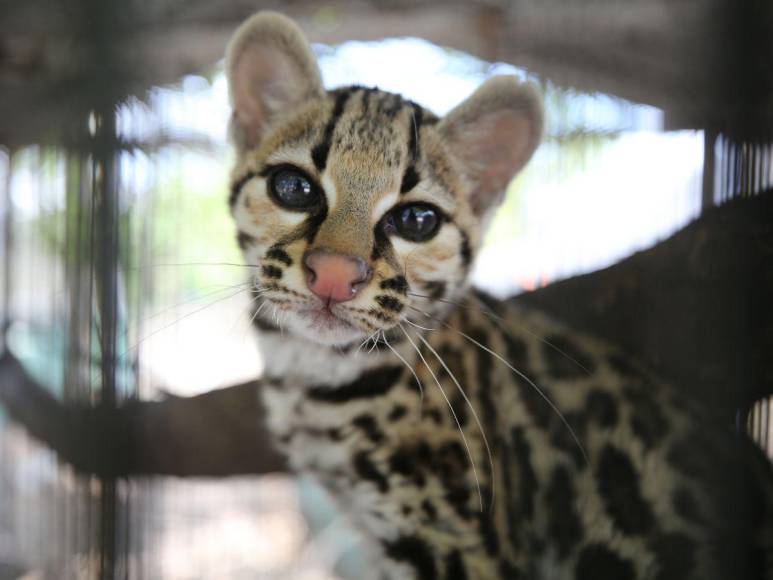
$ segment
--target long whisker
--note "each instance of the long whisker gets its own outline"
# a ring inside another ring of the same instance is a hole
[[[375,336],[379,333],[379,329],[378,329],[372,333],[365,338],[358,347],[355,353],[359,353],[361,350],[369,341],[374,340]]]
[[[430,328],[422,326],[412,321],[405,317],[404,321],[419,329],[427,331],[433,331],[438,329],[436,328]]]
[[[440,355],[437,352],[423,336],[417,335],[422,342],[434,355],[451,378],[462,396],[471,412],[480,431],[487,453],[491,470],[491,499],[490,510],[493,510],[495,495],[494,487],[496,481],[494,472],[495,470],[492,451],[491,450],[483,427],[478,415],[472,403],[457,379]]]
[[[240,288],[247,289],[247,286],[252,283],[248,281],[240,284],[232,285],[226,285],[222,286],[217,289],[198,296],[193,297],[154,313],[142,320],[143,323],[148,322],[168,312],[197,301],[202,300],[219,293],[236,288]]]
[[[386,333],[382,334],[382,338],[384,342],[387,346],[410,371],[413,375],[416,381],[419,388],[420,394],[420,400],[423,404],[424,397],[424,393],[423,386],[416,372],[413,368],[395,348],[389,343],[386,337]]]
[[[456,413],[440,382],[416,344],[402,325],[398,324],[408,340],[414,348],[438,387],[450,410],[459,430],[466,449],[475,480],[479,498],[481,513],[483,510],[483,501],[480,483],[476,467],[469,444]]]
[[[373,343],[371,347],[368,352],[369,354],[373,352],[375,348],[379,353],[378,349],[379,335],[382,331],[378,328],[375,332],[375,335],[373,339]]]
[[[264,307],[266,306],[267,302],[263,301],[256,309],[254,313],[251,317],[249,322],[249,326],[251,326],[257,318]]]
[[[149,264],[141,266],[135,266],[120,269],[125,272],[132,271],[138,271],[160,267],[181,267],[188,266],[192,267],[203,266],[225,266],[232,267],[255,268],[260,267],[256,264],[249,264],[225,262],[190,262],[186,263],[163,263]]]
[[[555,404],[535,382],[523,373],[514,367],[505,359],[500,355],[479,342],[465,333],[457,329],[444,321],[440,320],[429,314],[425,313],[414,307],[408,306],[425,316],[438,321],[445,326],[479,347],[496,358],[530,385],[551,408],[557,415],[568,430],[578,447],[588,465],[590,461],[584,447],[576,433],[563,414]]]
[[[480,306],[476,308],[456,301],[446,299],[436,298],[412,292],[406,294],[431,301],[440,302],[452,305],[468,310],[479,312],[484,315],[495,321],[500,329],[507,334],[511,334],[505,323],[509,324],[513,321],[508,321],[490,310],[490,309],[480,302],[479,298],[473,294],[473,297]],[[542,342],[563,356],[568,360],[583,370],[586,374],[591,375],[591,371],[567,353],[543,337],[530,331],[523,326],[516,324],[520,330]]]
[[[135,344],[127,349],[117,357],[119,360],[124,358],[128,353],[137,348],[143,343],[155,335],[165,330],[187,318],[223,301],[231,298],[239,294],[248,290],[247,288],[241,288],[241,289],[222,298],[216,300],[183,316],[171,323],[164,326],[163,327],[152,332],[148,335],[144,337]]]

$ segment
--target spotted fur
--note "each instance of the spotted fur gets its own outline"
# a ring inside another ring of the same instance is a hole
[[[294,469],[314,475],[328,488],[373,547],[372,578],[634,580],[764,578],[769,565],[769,470],[745,443],[712,426],[694,402],[680,400],[677,392],[610,346],[566,328],[544,316],[469,290],[467,277],[487,221],[509,179],[529,160],[541,133],[541,110],[535,90],[508,77],[493,78],[442,120],[401,96],[357,85],[324,92],[311,51],[296,26],[277,14],[262,13],[245,22],[231,42],[226,60],[234,112],[232,133],[237,153],[229,201],[246,261],[255,266],[255,319],[265,360],[266,385],[260,394],[269,410],[268,426]],[[315,319],[321,303],[306,287],[302,256],[311,248],[361,257],[369,262],[374,275],[353,300],[330,307],[342,324],[329,327]],[[300,168],[324,195],[321,204],[306,212],[282,209],[268,193],[268,177],[277,165]],[[441,228],[432,239],[419,243],[400,238],[383,225],[392,208],[411,202],[430,203],[442,212]]]

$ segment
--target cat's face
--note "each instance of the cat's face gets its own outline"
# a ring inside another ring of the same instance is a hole
[[[372,89],[353,87],[324,92],[312,53],[298,29],[287,18],[263,12],[245,22],[229,47],[227,65],[234,112],[232,128],[238,158],[233,173],[231,207],[247,262],[256,266],[255,282],[263,308],[258,316],[277,321],[290,332],[321,343],[339,346],[354,344],[382,330],[387,332],[411,321],[426,325],[432,321],[423,314],[435,314],[464,287],[472,259],[480,242],[482,225],[513,174],[530,158],[541,133],[540,105],[532,90],[507,77],[492,79],[442,121],[419,106],[396,95]]]

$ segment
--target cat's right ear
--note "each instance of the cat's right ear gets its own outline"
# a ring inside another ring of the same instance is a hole
[[[305,101],[323,95],[324,91],[318,66],[308,42],[296,24],[280,14],[272,12],[260,12],[245,21],[236,31],[229,44],[226,55],[226,70],[233,113],[232,124],[232,135],[238,148],[243,150],[257,146],[276,119]]]

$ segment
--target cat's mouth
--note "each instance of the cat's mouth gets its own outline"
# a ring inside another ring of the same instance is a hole
[[[312,329],[322,331],[351,330],[357,330],[355,326],[335,313],[329,306],[320,306],[302,309],[298,311],[299,315],[306,319],[311,323]]]
[[[321,305],[310,305],[300,308],[296,308],[291,311],[285,320],[287,328],[295,334],[318,343],[337,346],[350,343],[356,340],[360,340],[367,334],[357,324],[349,320],[345,313],[338,312],[338,308]]]

